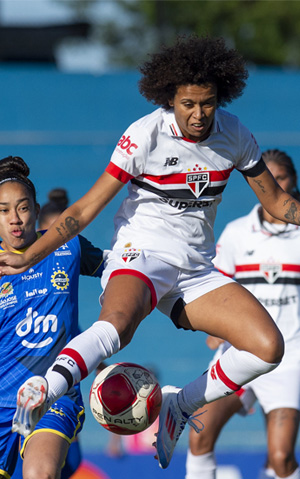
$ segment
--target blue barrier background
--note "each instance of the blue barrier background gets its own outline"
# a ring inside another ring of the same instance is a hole
[[[9,155],[22,156],[32,169],[31,177],[37,187],[38,199],[43,204],[47,199],[47,193],[52,187],[62,186],[67,188],[72,202],[85,193],[102,173],[119,138],[130,123],[155,108],[141,97],[137,89],[138,73],[128,72],[99,75],[62,73],[52,67],[0,65],[0,158]],[[300,135],[300,125],[298,113],[300,109],[300,72],[269,69],[253,69],[243,96],[227,108],[238,116],[253,133],[262,149],[275,147],[283,149],[292,156],[299,169]],[[132,343],[109,362],[132,361],[158,369],[161,384],[171,384],[182,386],[205,370],[212,353],[205,345],[205,334],[177,331],[166,317],[155,311],[140,326]],[[234,417],[224,430],[219,441],[218,449],[223,459],[234,456],[234,462],[243,461],[254,468],[253,460],[248,460],[248,453],[263,454],[265,447],[264,425],[259,409],[251,416],[246,418]],[[152,466],[138,457],[123,458],[120,462],[101,456],[98,462],[93,454],[104,453],[108,440],[108,433],[95,422],[88,408],[88,395],[93,377],[89,377],[82,384],[87,411],[87,420],[80,440],[84,456],[100,464],[104,461],[108,468],[108,473],[119,464],[126,469],[144,467],[143,478]],[[239,173],[233,172],[217,217],[215,230],[217,238],[227,222],[249,211],[257,200]],[[125,189],[84,232],[85,236],[103,248],[109,247],[113,229],[113,215],[125,193]],[[84,329],[97,319],[99,312],[98,298],[100,290],[99,281],[89,278],[82,278],[80,290],[80,324]],[[188,443],[186,430],[178,444],[178,456],[168,471],[173,471],[173,477],[183,477],[182,456]],[[152,461],[155,476],[159,477],[156,462]],[[135,477],[127,474],[122,470],[123,477]],[[164,477],[168,477],[169,472],[164,471]],[[258,454],[256,463],[261,459]]]

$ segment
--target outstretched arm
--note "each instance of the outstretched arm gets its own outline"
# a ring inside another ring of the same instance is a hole
[[[278,219],[285,222],[300,225],[300,202],[284,191],[278,184],[268,169],[266,169],[263,173],[256,177],[247,177],[247,181],[256,195],[262,205],[269,214]]]
[[[5,253],[0,256],[0,275],[15,274],[22,272],[26,270],[43,259],[59,247],[80,233],[104,208],[122,188],[123,183],[113,177],[105,171],[90,190],[81,198],[63,212],[44,235],[30,246],[22,255],[11,253]]]

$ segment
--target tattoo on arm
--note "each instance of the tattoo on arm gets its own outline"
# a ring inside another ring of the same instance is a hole
[[[266,191],[264,186],[261,180],[254,180],[254,183],[256,183],[264,194]]]
[[[58,233],[62,237],[64,241],[67,241],[72,237],[79,233],[79,223],[75,218],[68,216],[70,217],[66,217],[65,222],[66,223],[60,223],[60,227],[56,227],[56,229]]]
[[[41,253],[36,253],[32,255],[30,259],[30,264],[33,265],[34,265],[41,261],[43,258]]]
[[[296,223],[296,218],[297,208],[296,204],[293,202],[292,202],[286,214],[284,215],[288,222]]]
[[[79,230],[79,221],[74,218],[69,216],[70,217],[67,217],[65,221],[66,227],[72,236],[78,234]]]

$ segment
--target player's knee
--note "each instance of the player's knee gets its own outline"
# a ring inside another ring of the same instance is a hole
[[[277,449],[270,454],[269,455],[269,460],[272,467],[276,473],[280,477],[284,477],[292,472],[296,469],[297,465],[293,451],[288,451],[284,449]]]
[[[265,334],[261,339],[261,344],[260,346],[261,350],[261,354],[258,354],[259,357],[265,361],[272,364],[281,362],[284,352],[284,342],[283,337],[280,331],[276,328],[272,334]]]

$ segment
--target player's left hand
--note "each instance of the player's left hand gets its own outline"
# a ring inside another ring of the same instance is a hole
[[[11,275],[20,273],[26,271],[29,267],[25,260],[24,255],[10,252],[7,252],[0,255],[0,277],[4,276],[5,275]]]

